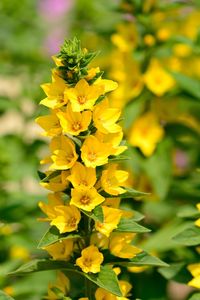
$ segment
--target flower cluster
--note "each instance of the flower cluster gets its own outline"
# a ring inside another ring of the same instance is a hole
[[[52,82],[41,85],[47,97],[39,103],[50,109],[50,114],[38,117],[36,121],[44,130],[44,135],[51,138],[49,155],[40,162],[50,167],[42,175],[41,185],[51,191],[48,197],[48,204],[40,201],[39,206],[47,217],[43,220],[49,222],[57,232],[60,238],[41,247],[47,251],[54,260],[61,260],[73,262],[78,270],[86,274],[99,273],[105,260],[103,251],[109,250],[113,257],[131,259],[142,251],[131,243],[135,235],[127,229],[120,230],[120,222],[132,217],[133,213],[120,209],[120,195],[127,195],[126,182],[128,178],[128,172],[121,170],[116,163],[120,156],[127,148],[122,141],[123,137],[122,127],[119,125],[121,110],[111,106],[106,94],[118,88],[116,82],[102,78],[102,72],[97,68],[87,68],[88,64],[94,55],[80,48],[79,41],[75,40],[65,42],[59,55],[54,58],[56,65],[52,72]],[[100,287],[95,293],[96,299],[102,299],[107,295],[111,295],[109,299],[122,299]],[[131,288],[129,284],[127,288],[121,288],[121,295],[127,295]],[[69,284],[65,283],[65,287],[58,288],[62,293],[66,294]],[[64,275],[60,275],[58,286],[67,280]],[[52,299],[54,292],[49,287],[48,299]],[[128,284],[122,282],[120,286]]]

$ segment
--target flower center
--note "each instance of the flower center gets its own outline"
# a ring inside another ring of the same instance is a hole
[[[90,267],[92,264],[92,259],[90,258],[85,258],[84,260],[84,264],[86,267]]]
[[[78,99],[79,104],[84,104],[86,101],[87,100],[85,95],[79,95],[77,99]]]
[[[88,159],[91,161],[95,161],[97,157],[96,153],[94,152],[89,152],[88,155]]]
[[[86,195],[84,195],[80,200],[81,203],[85,205],[89,204],[91,200],[90,197],[89,197]]]
[[[68,222],[68,226],[73,228],[74,227],[76,226],[76,218],[75,217],[71,217]]]
[[[75,122],[72,127],[74,131],[79,131],[77,130],[81,129],[81,125],[80,122]]]
[[[59,94],[58,97],[58,101],[59,103],[63,103],[64,101],[64,99],[63,94]]]

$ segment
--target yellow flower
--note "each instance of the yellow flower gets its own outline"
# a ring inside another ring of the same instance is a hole
[[[104,197],[100,195],[94,187],[93,187],[89,189],[87,188],[78,188],[72,189],[71,198],[72,196],[70,203],[71,205],[75,205],[77,207],[86,211],[91,211],[98,205],[102,203],[105,199]]]
[[[57,280],[55,284],[50,283],[48,286],[48,296],[44,298],[50,300],[56,300],[60,299],[60,297],[56,295],[56,293],[52,290],[55,288],[57,289],[66,296],[68,293],[70,289],[70,284],[69,280],[62,272],[58,272],[58,275]]]
[[[57,215],[55,209],[56,206],[64,205],[64,203],[61,197],[60,193],[55,193],[53,194],[49,194],[48,197],[48,204],[42,203],[44,202],[39,202],[39,204],[38,204],[41,210],[46,214],[48,218],[44,219],[40,219],[46,221],[50,221],[54,219]]]
[[[55,112],[53,110],[52,114],[39,117],[35,120],[37,124],[45,130],[46,131],[42,134],[45,136],[56,136],[61,134],[62,130],[58,117],[57,117]]]
[[[52,109],[59,108],[57,107],[61,107],[64,105],[68,102],[68,99],[64,98],[64,91],[67,87],[67,85],[65,81],[60,77],[59,78],[58,74],[54,71],[52,75],[52,83],[48,83],[41,85],[42,88],[47,96],[46,98],[40,101],[40,104],[42,104]]]
[[[124,297],[129,295],[130,292],[132,288],[132,286],[129,282],[122,280],[119,281],[120,288],[122,292],[122,294]],[[117,297],[118,300],[121,300],[125,298],[122,297]]]
[[[154,60],[152,60],[148,69],[144,75],[144,81],[149,90],[159,97],[162,96],[168,91],[172,89],[175,83],[175,82],[171,75],[165,71],[159,63],[158,61]]]
[[[13,287],[11,286],[7,286],[3,288],[3,291],[10,296],[13,296],[15,292]]]
[[[83,165],[79,162],[76,162],[74,166],[72,167],[70,176],[68,176],[68,179],[72,184],[75,188],[80,187],[86,187],[90,188],[93,187],[96,182],[96,170],[93,168],[88,168]]]
[[[195,225],[199,227],[200,227],[200,218],[196,220]],[[197,204],[197,208],[200,212],[200,203]]]
[[[102,79],[101,77],[97,79],[93,84],[97,86],[97,85],[101,88],[103,88],[103,94],[107,93],[114,90],[118,87],[118,85],[115,81],[104,79]]]
[[[95,245],[99,248],[104,249],[108,249],[109,240],[110,239],[105,236],[106,235],[99,233],[101,232],[93,232],[90,237],[90,244],[94,244]]]
[[[62,172],[58,175],[54,177],[50,178],[48,182],[40,182],[40,185],[45,188],[55,192],[59,192],[63,191],[67,188],[69,184],[68,177],[70,173],[68,172],[70,171],[60,171]],[[52,171],[47,171],[46,173],[46,177],[47,176],[53,173]]]
[[[118,27],[118,33],[112,35],[111,38],[112,41],[114,45],[118,47],[120,51],[124,52],[128,52],[135,48],[137,46],[138,36],[136,28],[134,24],[132,23],[129,23],[125,24],[120,24]]]
[[[113,165],[109,165],[108,169],[107,169],[102,172],[101,181],[102,188],[109,194],[114,195],[118,195],[123,193],[126,192],[122,187],[128,178],[129,175],[128,172],[121,170],[116,170],[117,165],[111,164]]]
[[[108,157],[110,154],[110,150],[107,143],[103,143],[94,136],[90,135],[90,136],[86,138],[81,148],[81,157],[84,163],[87,167],[91,167],[93,168],[106,164],[108,161]]]
[[[115,108],[110,108],[109,105],[108,99],[106,99],[103,101],[95,106],[93,113],[93,119],[95,127],[101,132],[106,134],[109,133],[115,133],[121,131],[121,126],[120,126],[117,124],[116,123],[120,116],[121,112],[119,109]]]
[[[67,133],[75,136],[81,134],[79,133],[87,130],[90,123],[91,122],[92,114],[90,111],[85,111],[81,113],[79,112],[74,112],[72,111],[71,104],[68,104],[67,107],[66,112],[58,112],[57,115],[60,121],[60,123],[64,133]]]
[[[150,112],[145,114],[139,118],[134,122],[129,134],[129,142],[132,146],[139,147],[142,152],[145,156],[151,156],[156,148],[156,144],[163,138],[164,132],[163,128],[160,125],[155,114],[154,116],[154,114]]]
[[[79,112],[88,109],[92,110],[95,103],[99,96],[103,94],[103,89],[101,86],[95,85],[97,86],[93,85],[90,86],[85,79],[81,79],[76,85],[74,88],[69,88],[65,90],[65,99],[70,101],[72,106],[72,110],[75,112]]]
[[[94,68],[89,68],[91,69],[87,70],[87,75],[85,77],[86,80],[88,81],[92,79],[96,76],[96,74],[100,72],[100,68],[98,67],[92,67]]]
[[[142,250],[130,244],[135,234],[131,233],[112,233],[111,237],[110,238],[109,248],[111,253],[115,256],[122,258],[129,258],[129,259],[134,257],[141,252],[142,252]]]
[[[111,232],[115,229],[116,229],[122,215],[122,214],[121,210],[107,207],[106,206],[102,206],[103,211],[104,219],[103,223],[97,222],[95,222],[95,226],[96,230],[108,237],[109,237]]]
[[[155,44],[155,40],[154,36],[150,34],[146,34],[144,37],[144,43],[148,46],[153,46]]]
[[[56,226],[61,234],[66,232],[70,232],[76,230],[80,221],[81,217],[81,215],[79,211],[75,206],[71,205],[60,205],[62,206],[57,206],[54,208],[55,214],[56,212],[56,217],[54,218],[53,219],[50,224]]]
[[[100,272],[100,266],[102,263],[104,258],[102,253],[100,253],[97,247],[93,245],[90,246],[86,248],[81,251],[81,257],[76,260],[76,264],[81,268],[83,272],[87,273],[89,272],[93,273],[97,273]]]
[[[95,137],[100,141],[103,143],[105,143],[110,150],[110,155],[115,155],[115,156],[120,154],[126,150],[127,148],[127,146],[121,145],[120,144],[122,140],[123,136],[123,132],[122,131],[115,133],[104,134],[98,131],[95,133]]]
[[[197,264],[192,264],[187,267],[190,272],[193,276],[194,277],[188,284],[188,285],[196,288],[200,288],[200,263],[195,263]]]
[[[57,242],[48,246],[42,248],[45,250],[52,256],[54,260],[69,260],[71,253],[72,255],[73,249],[73,239],[65,239]]]
[[[67,137],[63,135],[53,139],[50,148],[51,146],[51,150],[53,150],[53,153],[51,157],[53,163],[50,167],[50,169],[64,170],[69,169],[72,167],[78,158],[78,156],[76,153],[75,146],[73,142]]]
[[[28,261],[26,260],[30,259],[30,254],[28,249],[23,246],[17,245],[13,245],[10,249],[10,257],[13,259],[20,259],[24,261]]]
[[[179,43],[177,45],[176,43],[173,47],[173,53],[177,56],[182,58],[190,56],[192,54],[192,50],[191,46],[187,45],[188,44]]]

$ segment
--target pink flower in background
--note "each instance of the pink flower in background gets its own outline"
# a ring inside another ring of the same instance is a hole
[[[63,42],[66,37],[67,39],[67,32],[63,30],[61,29],[63,28],[52,28],[51,31],[46,38],[44,45],[45,50],[50,56],[55,54],[60,51],[60,46]]]
[[[52,18],[55,19],[55,18],[57,19],[61,17],[68,11],[69,11],[72,5],[72,1],[70,0],[40,0],[39,3],[39,10],[41,15],[47,19],[51,20]]]
[[[174,159],[175,165],[179,168],[184,170],[185,169],[188,167],[189,161],[188,157],[186,153],[179,149],[176,149]]]

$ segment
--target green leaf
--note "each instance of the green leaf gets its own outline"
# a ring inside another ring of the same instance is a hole
[[[13,300],[15,299],[6,294],[2,291],[0,291],[0,300]]]
[[[168,192],[172,177],[172,158],[171,153],[172,145],[171,140],[170,140],[166,138],[157,146],[157,148],[154,154],[149,158],[145,160],[144,164],[144,168],[151,182],[156,193],[160,198],[160,199],[164,199],[166,195]]]
[[[199,300],[200,298],[200,293],[196,293],[192,295],[188,300]]]
[[[49,182],[49,180],[54,178],[61,174],[61,171],[59,170],[55,170],[57,171],[54,171],[47,176],[46,176],[40,181],[45,182]]]
[[[80,272],[76,270],[72,264],[68,263],[65,261],[57,261],[45,259],[37,259],[32,261],[31,261],[23,265],[15,271],[9,273],[9,275],[25,275],[29,273],[44,271],[49,270],[66,270],[72,272]]]
[[[118,162],[126,160],[130,160],[130,157],[129,157],[125,155],[120,155],[118,156],[109,158],[109,162]]]
[[[70,233],[60,234],[58,229],[54,226],[53,226],[49,228],[40,241],[38,245],[38,248],[42,248],[46,246],[50,245],[61,240],[73,238],[80,238],[80,235],[76,233]]]
[[[193,217],[195,218],[200,217],[200,213],[197,208],[196,208],[193,206],[187,205],[185,205],[181,207],[177,215],[179,216],[177,217],[186,218],[193,218]]]
[[[104,191],[100,193],[100,194],[105,197],[120,198],[118,197],[123,198],[137,198],[142,196],[149,195],[149,193],[141,192],[131,188],[127,187],[123,187],[126,192],[122,194],[116,196],[112,195],[109,194]]]
[[[92,212],[84,211],[86,210],[81,210],[84,214],[95,221],[99,221],[99,222],[103,223],[104,219],[103,211],[101,206],[100,205],[96,207],[95,207]]]
[[[180,87],[186,92],[195,97],[199,100],[200,100],[200,84],[199,80],[189,77],[180,73],[171,72],[172,75]]]
[[[151,255],[144,251],[140,253],[133,258],[129,260],[125,260],[123,259],[119,260],[117,257],[117,259],[112,261],[111,264],[113,264],[127,267],[136,266],[153,266],[164,267],[168,267],[169,265],[158,258]]]
[[[187,269],[186,270],[185,263],[180,262],[178,263],[172,263],[168,268],[164,268],[162,267],[158,269],[158,271],[164,278],[168,280],[172,280],[183,283],[186,283],[191,280],[191,275]]]
[[[131,218],[121,218],[121,219],[117,227],[116,231],[127,232],[131,232],[140,233],[148,232],[152,231],[142,226],[137,223]]]
[[[105,266],[101,266],[101,269],[99,273],[97,274],[88,274],[84,273],[83,275],[88,279],[94,283],[98,286],[104,289],[117,296],[122,296],[117,277],[115,273],[111,268],[111,267],[107,265]]]
[[[185,230],[181,232],[172,238],[176,241],[176,242],[185,246],[195,246],[200,245],[200,228],[197,227],[193,225],[193,226],[190,227],[185,229]]]
[[[50,270],[64,270],[68,272],[74,272],[85,277],[89,280],[96,284],[97,286],[101,287],[114,294],[118,296],[122,296],[117,277],[114,271],[108,265],[106,266],[101,266],[101,271],[97,274],[90,274],[84,273],[76,269],[72,264],[68,263],[65,261],[58,261],[42,259],[37,259],[25,264],[19,268],[15,271],[9,274],[10,275],[27,275],[25,274],[36,272]]]

